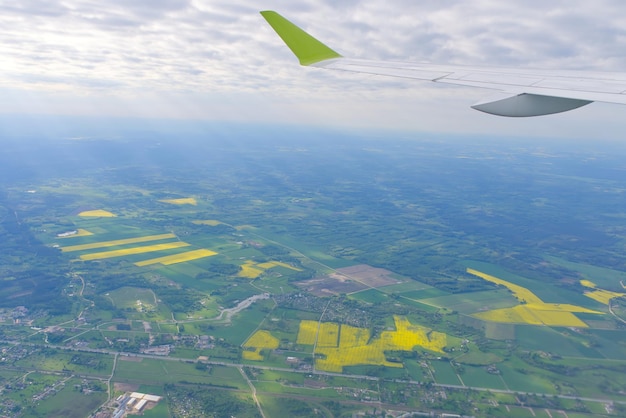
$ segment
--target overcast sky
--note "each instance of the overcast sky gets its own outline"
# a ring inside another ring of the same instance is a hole
[[[559,115],[527,119],[500,118],[471,110],[469,106],[493,93],[484,90],[436,85],[428,82],[410,81],[300,67],[293,56],[258,13],[261,9],[275,9],[346,56],[376,59],[541,68],[626,71],[626,8],[623,0],[419,0],[268,0],[264,2],[245,0],[0,0],[0,114],[44,114],[126,116],[304,124],[425,131],[485,133],[512,135],[618,138],[626,129],[626,106],[597,104]]]

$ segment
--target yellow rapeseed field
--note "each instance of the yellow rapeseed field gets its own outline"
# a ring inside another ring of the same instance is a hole
[[[621,297],[625,295],[622,293],[615,292],[599,289],[592,292],[585,292],[584,295],[605,305],[609,305],[611,299]]]
[[[257,264],[257,267],[259,267],[265,270],[273,268],[278,266],[282,267],[296,271],[302,271],[302,270],[285,263],[280,262],[276,261],[271,261],[269,262],[261,263]]]
[[[580,280],[580,283],[587,288],[594,289],[594,291],[585,291],[584,295],[605,305],[609,305],[611,299],[621,297],[626,295],[626,294],[597,288],[596,284],[588,280]]]
[[[171,242],[173,243],[158,244],[147,246],[124,249],[80,255],[80,259],[86,261],[93,260],[97,260],[130,255],[141,254],[143,253],[159,251],[184,247],[191,245],[183,242]]]
[[[317,347],[338,347],[339,339],[339,325],[335,323],[328,322],[324,322],[320,324],[320,326],[317,341]]]
[[[260,354],[260,350],[256,349],[252,350],[243,350],[242,355],[243,359],[247,360],[258,361],[263,361],[264,357]]]
[[[316,341],[317,337],[318,329],[319,325],[317,321],[307,320],[301,320],[299,327],[299,331],[297,337],[297,344],[310,345],[314,345]]]
[[[92,210],[90,211],[84,211],[79,213],[78,216],[83,217],[116,217],[116,215],[108,211],[102,210]]]
[[[370,333],[368,329],[360,328],[355,327],[347,325],[341,325],[340,343],[340,347],[346,348],[349,347],[366,346],[370,338]]]
[[[494,322],[507,323],[520,323],[536,325],[580,327],[588,327],[585,323],[572,313],[580,313],[603,314],[603,312],[596,311],[575,305],[565,304],[546,303],[529,290],[525,288],[472,269],[467,268],[467,272],[487,280],[507,287],[522,304],[511,308],[505,308],[476,313],[472,316],[482,319]]]
[[[370,331],[366,329],[332,323],[321,323],[318,331],[318,323],[314,321],[301,321],[298,336],[297,343],[301,344],[314,345],[317,338],[317,343],[315,353],[318,357],[315,364],[317,369],[332,372],[342,372],[344,366],[361,365],[381,365],[391,367],[402,367],[401,363],[387,361],[385,357],[385,351],[412,351],[416,346],[442,354],[447,342],[447,335],[420,326],[411,324],[405,317],[394,316],[396,330],[382,332],[380,336],[370,342]]]
[[[254,279],[260,276],[264,271],[264,270],[257,268],[255,262],[248,260],[241,266],[241,270],[238,274],[239,277],[243,277],[251,279]]]
[[[520,302],[531,303],[543,303],[536,295],[527,289],[523,287],[492,276],[486,274],[470,268],[466,268],[468,273],[479,277],[491,282],[507,287]]]
[[[252,347],[268,349],[277,349],[280,343],[279,339],[273,336],[269,331],[265,330],[259,330],[252,335],[243,345],[245,347]]]
[[[66,252],[79,251],[93,249],[109,247],[121,245],[139,243],[152,241],[164,239],[176,238],[175,234],[169,233],[163,234],[132,238],[108,241],[104,241],[100,242],[87,244],[63,247],[61,251]]]
[[[216,255],[217,253],[213,251],[205,249],[200,249],[198,250],[190,251],[178,254],[155,258],[134,263],[137,266],[141,267],[145,266],[159,263],[163,265],[170,265],[185,262]]]
[[[585,287],[591,288],[595,289],[597,286],[594,282],[587,280],[580,280],[580,284],[584,286]]]
[[[278,348],[280,341],[268,331],[264,330],[259,330],[252,335],[242,346],[247,349],[242,352],[243,358],[248,360],[263,361],[263,356],[259,353],[264,349],[269,349],[274,350]],[[252,348],[255,350],[248,350]]]
[[[179,205],[183,205],[187,204],[192,205],[197,205],[197,202],[195,198],[179,198],[177,199],[167,199],[159,200],[159,202],[167,203],[172,204]]]
[[[216,226],[222,224],[222,222],[215,220],[196,220],[191,222],[194,224],[199,225],[203,225]]]
[[[258,264],[250,260],[246,260],[243,265],[241,265],[242,270],[238,274],[239,277],[243,277],[253,279],[255,279],[265,272],[267,270],[277,266],[285,267],[286,268],[297,271],[301,271],[300,269],[296,268],[285,263],[274,261],[259,263]]]

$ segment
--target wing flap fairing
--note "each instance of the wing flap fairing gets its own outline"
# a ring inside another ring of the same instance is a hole
[[[564,98],[524,93],[519,94],[503,95],[482,101],[471,106],[472,108],[486,113],[500,116],[517,117],[527,117],[554,114],[563,112],[575,109],[591,103],[591,101]]]

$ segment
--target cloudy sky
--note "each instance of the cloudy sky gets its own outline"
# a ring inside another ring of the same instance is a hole
[[[293,56],[258,13],[262,9],[275,9],[348,57],[444,63],[606,71],[626,71],[626,11],[623,0],[419,0],[269,0],[262,2],[247,0],[0,0],[0,114],[45,114],[118,116],[307,124],[331,126],[516,135],[617,138],[626,130],[626,106],[595,104],[565,114],[529,119],[498,118],[469,109],[469,105],[493,94],[488,91],[300,67]]]

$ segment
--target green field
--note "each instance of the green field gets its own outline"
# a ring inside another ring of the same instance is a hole
[[[488,373],[485,367],[469,366],[464,366],[464,371],[461,376],[461,378],[466,386],[505,390],[507,389],[500,375],[492,374]]]
[[[80,379],[69,379],[64,384],[62,388],[54,395],[40,402],[30,410],[26,410],[25,417],[57,417],[80,418],[87,416],[101,405],[107,398],[106,392],[101,391],[93,392],[87,394],[79,392],[74,388],[82,383]]]
[[[448,361],[432,361],[431,364],[434,376],[436,383],[442,384],[455,385],[461,385],[461,382],[459,380],[455,371]]]

